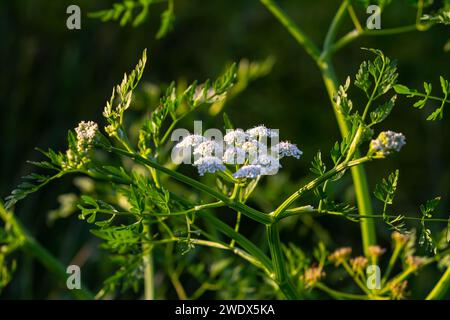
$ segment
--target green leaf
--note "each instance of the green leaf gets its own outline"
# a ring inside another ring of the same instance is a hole
[[[161,14],[161,23],[160,28],[156,36],[157,39],[160,39],[164,37],[173,29],[173,25],[175,20],[173,1],[174,0],[168,0],[169,2],[168,8]]]
[[[386,204],[392,204],[394,199],[396,190],[397,190],[399,174],[399,170],[397,170],[393,173],[391,173],[387,179],[383,179],[381,183],[376,185],[374,193],[375,197],[381,201]]]
[[[441,199],[440,197],[436,197],[436,198],[429,200],[423,205],[420,206],[420,210],[422,214],[421,223],[421,233],[419,239],[419,243],[421,246],[425,246],[426,249],[436,255],[437,249],[436,244],[432,236],[431,230],[426,227],[426,220],[432,217],[437,208],[439,204]]]
[[[398,185],[399,175],[399,170],[397,170],[393,173],[391,173],[387,179],[383,179],[380,184],[377,184],[375,188],[374,194],[376,198],[384,203],[383,210],[383,220],[390,228],[399,232],[405,232],[405,228],[406,226],[403,215],[398,215],[394,217],[389,217],[387,214],[387,209],[388,205],[392,205],[394,200]]]
[[[225,129],[228,129],[233,130],[234,128],[234,127],[228,115],[224,112],[223,114],[223,118],[225,126]]]
[[[448,81],[441,76],[440,77],[440,82],[443,95],[442,98],[431,96],[432,88],[431,83],[424,82],[424,93],[411,89],[407,88],[406,86],[400,85],[395,86],[395,91],[399,94],[405,95],[410,98],[421,98],[413,104],[413,107],[420,109],[424,108],[427,102],[431,99],[436,100],[441,102],[440,107],[436,108],[427,118],[428,121],[432,121],[439,120],[443,119],[444,111],[445,104],[449,103],[450,101],[447,99],[450,93],[450,85]]]
[[[375,54],[376,56],[375,60],[367,62],[367,66],[366,66],[364,71],[365,73],[369,72],[372,77],[373,86],[374,94],[373,100],[375,100],[382,95],[393,89],[396,84],[398,76],[397,68],[397,64],[395,60],[391,60],[389,57],[385,56],[383,52],[377,49],[362,48]]]
[[[344,117],[348,119],[352,110],[353,106],[352,101],[348,98],[348,94],[347,93],[351,82],[350,77],[347,77],[345,84],[340,86],[334,96],[334,101],[336,105],[338,112],[342,114]]]
[[[395,94],[390,100],[378,107],[373,111],[370,113],[370,117],[372,121],[372,124],[377,124],[383,121],[388,117],[392,110],[395,105],[395,104],[397,97]]]
[[[394,87],[395,92],[398,94],[407,95],[412,93],[412,92],[407,86],[399,84],[396,84]]]
[[[370,79],[370,75],[368,67],[368,64],[365,60],[360,66],[358,73],[356,75],[355,86],[356,86],[365,92],[368,97],[369,97],[369,91],[372,85],[372,81]]]
[[[336,142],[331,150],[330,154],[334,164],[337,164],[342,154],[341,151],[340,143],[338,142]]]

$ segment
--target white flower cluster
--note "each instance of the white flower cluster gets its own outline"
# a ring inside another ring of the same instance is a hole
[[[98,124],[92,121],[88,121],[88,122],[83,121],[78,124],[78,126],[75,130],[77,137],[77,147],[79,152],[84,152],[89,149],[93,142],[98,132]]]
[[[381,132],[377,138],[371,141],[370,146],[370,150],[378,154],[383,155],[389,155],[394,151],[399,152],[406,143],[405,137],[402,133],[398,133],[391,131],[384,131],[386,132]]]
[[[275,175],[281,166],[279,160],[285,157],[294,157],[299,159],[303,153],[295,145],[288,142],[281,142],[274,145],[269,149],[267,145],[267,139],[278,139],[278,130],[269,129],[264,126],[259,126],[245,131],[241,129],[232,130],[228,130],[222,141],[216,140],[210,140],[200,135],[191,135],[187,136],[174,147],[185,150],[196,159],[193,164],[197,168],[200,175],[202,176],[206,173],[214,173],[227,170],[225,165],[230,165],[236,170],[232,176],[237,179],[254,179],[264,175]]]

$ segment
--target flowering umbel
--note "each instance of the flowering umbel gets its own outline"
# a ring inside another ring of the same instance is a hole
[[[93,142],[98,132],[98,126],[96,122],[90,121],[84,122],[86,121],[81,121],[78,126],[75,130],[75,131],[77,135],[77,147],[79,152],[83,152],[91,148]]]
[[[98,134],[98,126],[95,122],[91,121],[81,121],[75,129],[76,137],[73,139],[76,139],[76,145],[71,145],[67,151],[61,165],[65,169],[78,169],[84,166],[89,160],[87,153],[91,149],[94,142]]]
[[[232,176],[236,179],[255,179],[264,175],[271,175],[276,174],[281,166],[279,160],[285,157],[293,157],[299,159],[302,153],[296,145],[289,142],[282,142],[278,143],[278,130],[270,129],[262,125],[245,131],[241,129],[228,130],[222,141],[219,139],[211,140],[198,134],[189,135],[184,137],[175,147],[178,150],[183,150],[183,160],[190,159],[194,155],[194,161],[193,165],[197,168],[200,175],[207,173],[214,173],[228,170],[227,165],[235,171],[226,173],[230,176]],[[270,148],[268,146],[268,139],[272,140],[276,140]]]

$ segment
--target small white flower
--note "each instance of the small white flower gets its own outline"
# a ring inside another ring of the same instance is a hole
[[[252,138],[257,139],[268,137],[269,138],[273,138],[278,137],[278,132],[274,130],[268,128],[263,125],[261,125],[248,130],[247,131],[247,132]]]
[[[261,143],[256,140],[251,140],[244,143],[241,148],[243,149],[246,154],[247,159],[251,162],[252,162],[259,157],[258,156],[263,154],[267,154],[267,147],[265,144]]]
[[[377,139],[372,140],[370,144],[370,149],[380,154],[384,155],[388,155],[394,151],[399,152],[404,145],[406,144],[405,137],[402,133],[398,133],[391,131],[386,131],[380,133]]]
[[[224,141],[229,145],[238,147],[242,145],[248,138],[249,137],[247,133],[246,133],[241,129],[235,129],[237,130],[228,131],[224,137]]]
[[[211,156],[207,156],[201,158],[194,162],[194,166],[196,166],[198,170],[200,176],[202,176],[206,173],[214,173],[218,171],[223,171],[226,169],[222,162],[219,158]]]
[[[95,122],[91,121],[87,122],[83,121],[79,123],[79,124],[75,130],[77,137],[77,145],[78,151],[82,152],[87,150],[90,147],[94,140],[98,132],[98,126]]]
[[[174,147],[178,148],[194,148],[206,140],[203,136],[195,134],[193,135],[189,135],[187,136],[180,142]]]
[[[254,179],[261,175],[261,166],[257,165],[247,165],[240,168],[240,169],[233,174],[233,177],[238,179],[239,178],[245,178]]]
[[[225,150],[225,152],[223,156],[223,162],[227,164],[243,164],[245,161],[245,151],[242,149],[238,147],[230,147]]]
[[[211,156],[216,156],[220,153],[222,146],[217,143],[217,142],[210,140],[206,140],[198,145],[194,150],[194,155],[198,155],[202,157]]]
[[[257,159],[256,159],[251,163],[254,165],[259,165],[261,168],[261,174],[264,175],[271,175],[276,174],[281,167],[281,165],[278,159],[274,157],[267,155],[259,155]]]
[[[272,147],[272,152],[276,153],[281,157],[279,158],[288,157],[294,157],[298,159],[302,156],[303,152],[300,150],[298,148],[295,144],[292,144],[288,142],[284,141],[285,142],[281,142],[276,145]]]

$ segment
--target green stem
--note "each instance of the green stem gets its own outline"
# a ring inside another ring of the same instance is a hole
[[[327,293],[331,296],[338,299],[362,300],[370,300],[370,298],[366,295],[349,294],[347,293],[341,292],[334,290],[319,282],[315,284],[315,287]]]
[[[363,28],[352,5],[350,3],[348,6],[348,12],[353,23],[356,29],[356,30],[361,31],[363,30]],[[346,0],[346,2],[349,2],[349,0]]]
[[[310,206],[302,206],[304,207],[299,207],[285,210],[282,214],[278,215],[274,220],[275,223],[283,219],[294,216],[305,214],[314,214],[325,215],[338,216],[346,218],[372,219],[394,218],[399,217],[395,215],[377,214],[368,215],[362,214],[355,214],[333,211],[319,209],[315,209]],[[432,222],[448,222],[448,219],[440,218],[428,218],[423,221]],[[422,221],[423,218],[419,217],[414,217],[404,216],[403,219],[407,220]]]
[[[388,266],[384,275],[381,282],[381,286],[383,287],[387,280],[388,280],[391,273],[399,255],[403,247],[402,245],[396,245],[389,261]]]
[[[347,0],[345,0],[340,6],[328,30],[324,43],[324,50],[326,50],[332,45],[335,40],[338,30],[341,25],[343,21],[343,17],[345,14],[349,6],[349,4]]]
[[[368,290],[366,285],[362,283],[357,274],[355,274],[349,265],[346,261],[343,261],[342,264],[344,268],[346,271],[358,286],[363,292],[369,295],[370,295],[370,291]]]
[[[175,179],[209,195],[223,202],[227,206],[237,211],[240,211],[251,219],[263,224],[268,224],[272,223],[272,217],[264,213],[250,207],[242,203],[230,200],[227,196],[219,192],[200,182],[178,172],[171,170],[152,160],[144,158],[137,154],[128,152],[124,150],[112,147],[108,147],[106,150],[117,154],[128,157],[139,163],[146,165],[166,174]]]
[[[369,189],[366,174],[363,166],[357,166],[350,169],[353,179],[359,214],[372,214],[372,207]],[[323,79],[331,101],[334,107],[333,108],[342,136],[345,137],[349,134],[350,130],[349,125],[346,121],[341,113],[339,113],[334,103],[334,95],[338,88],[338,83],[336,74],[330,60],[326,59],[321,67]],[[374,222],[370,220],[361,220],[360,224],[362,237],[363,249],[366,254],[368,247],[376,243],[376,235]],[[358,152],[354,155],[358,156]]]
[[[153,246],[145,242],[142,245],[143,254],[144,274],[144,294],[145,300],[154,300],[154,286],[153,253],[152,255]],[[150,238],[151,234],[150,225],[143,223],[143,234]]]
[[[426,300],[436,300],[445,299],[446,295],[450,288],[450,268],[449,266],[441,278],[426,298]]]
[[[307,52],[313,59],[317,61],[320,56],[320,52],[316,45],[314,44],[287,14],[272,0],[260,0],[263,5],[273,14],[286,29],[296,40],[300,45],[304,47]]]
[[[23,239],[23,243],[21,249],[25,251],[29,254],[34,257],[58,279],[60,283],[66,285],[68,275],[64,266],[54,256],[35,240],[33,236],[29,232],[16,218],[12,213],[6,211],[0,202],[0,218],[6,223],[10,223],[15,230]],[[90,300],[94,299],[94,295],[88,290],[84,284],[82,284],[80,289],[69,290],[69,292],[74,298],[84,300]]]
[[[144,272],[144,296],[145,300],[154,300],[154,286],[153,263],[153,256],[152,252],[153,246],[145,242],[142,245]],[[129,140],[125,132],[122,128],[118,128],[120,129],[113,135],[130,153],[135,153],[134,149],[129,142]],[[151,227],[143,220],[142,226],[144,235],[150,239],[151,239]],[[153,167],[148,167],[155,183],[158,188],[160,188],[159,181],[156,171]]]
[[[235,230],[219,219],[213,216],[206,212],[200,211],[196,215],[203,218],[209,222],[222,233],[231,238],[235,240],[237,244],[238,244],[259,262],[259,267],[265,270],[266,274],[270,275],[272,271],[272,263],[270,259],[265,255],[263,251],[259,248],[251,241],[241,234],[234,231]]]
[[[281,204],[277,208],[271,215],[272,215],[275,221],[279,220],[282,215],[289,207],[293,203],[305,193],[313,190],[319,186],[324,182],[328,180],[337,174],[347,169],[362,165],[363,163],[380,158],[375,156],[373,157],[366,156],[358,159],[342,163],[305,185],[290,196]]]

